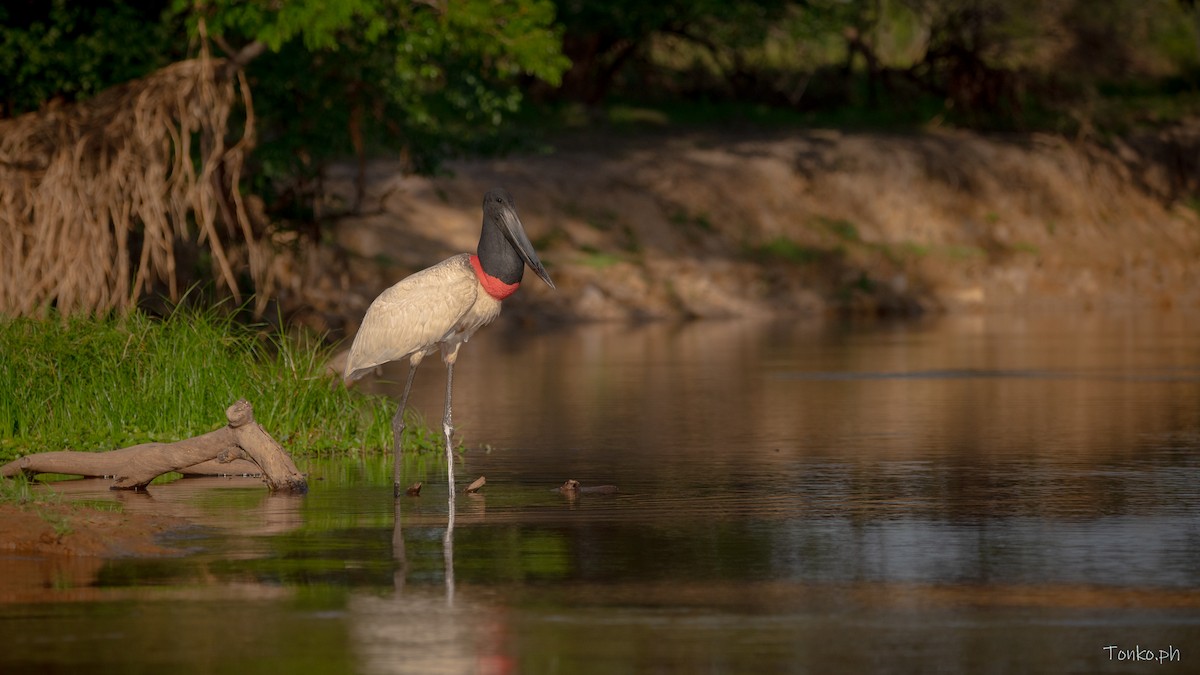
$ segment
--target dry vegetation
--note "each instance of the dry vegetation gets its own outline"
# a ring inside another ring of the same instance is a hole
[[[253,115],[246,80],[225,68],[225,61],[200,56],[107,91],[83,103],[53,106],[0,123],[0,312],[10,315],[39,315],[52,306],[63,313],[125,311],[151,290],[177,300],[196,260],[181,259],[181,250],[198,258],[202,248],[211,256],[212,276],[230,295],[241,300],[238,278],[247,267],[264,303],[271,290],[268,249],[254,230],[238,190],[243,158],[253,142]],[[241,138],[232,144],[226,140],[236,106],[246,117]]]

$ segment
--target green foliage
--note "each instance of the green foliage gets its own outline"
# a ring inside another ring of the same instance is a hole
[[[17,455],[58,449],[105,450],[153,441],[171,441],[204,433],[222,425],[226,407],[243,396],[254,405],[256,419],[291,452],[301,454],[390,449],[390,418],[395,406],[383,397],[368,396],[342,386],[324,371],[329,349],[316,343],[257,332],[214,314],[179,311],[163,321],[135,313],[121,319],[7,320],[0,322],[0,457],[7,460]],[[429,431],[413,426],[409,447],[428,445]]]
[[[564,99],[611,105],[610,115],[620,121],[672,125],[700,114],[721,123],[782,123],[859,128],[909,128],[930,123],[982,129],[1043,130],[1071,133],[1128,129],[1131,120],[1160,124],[1200,114],[1196,100],[1162,90],[1175,78],[1194,84],[1200,57],[1200,6],[1193,2],[1125,0],[1097,3],[1080,0],[1052,3],[1023,0],[845,0],[638,3],[624,0],[602,4],[557,0],[566,31],[565,52],[577,62],[560,93]],[[1157,94],[1115,105],[1101,89],[1114,83],[1143,83]],[[763,114],[762,106],[790,112],[792,116]],[[601,117],[592,111],[588,123]]]
[[[44,7],[0,8],[0,116],[31,110],[56,97],[78,99],[195,53],[202,32],[232,52],[257,41],[271,51],[246,66],[254,91],[259,139],[256,185],[278,209],[290,206],[283,192],[304,192],[326,163],[346,156],[377,151],[409,153],[416,169],[432,170],[445,155],[488,142],[523,100],[520,85],[529,78],[556,84],[569,63],[561,53],[561,29],[554,24],[554,5],[548,0],[465,0],[439,4],[392,0],[288,0],[166,0],[137,3],[116,0],[87,4],[55,0]]]
[[[52,0],[45,3],[0,4],[0,117],[13,116],[36,109],[50,100],[85,98],[111,86],[143,75],[154,68],[165,65],[180,55],[173,41],[174,21],[151,3],[126,3],[113,0],[85,3]]]
[[[592,105],[618,98],[627,104],[611,111],[614,122],[673,124],[705,117],[719,121],[866,126],[937,123],[1067,131],[1091,124],[1115,129],[1151,104],[1153,121],[1176,119],[1197,112],[1194,85],[1181,95],[1153,90],[1162,79],[1192,82],[1200,61],[1196,3],[1167,0],[1039,3],[1034,0],[777,0],[584,3],[573,0],[463,0],[429,4],[407,0],[172,0],[86,3],[50,2],[0,6],[0,116],[30,110],[56,98],[80,98],[195,52],[201,27],[231,51],[258,40],[271,50],[249,65],[258,116],[257,187],[278,212],[305,219],[314,215],[303,204],[327,162],[354,154],[403,151],[418,171],[433,171],[450,154],[505,149],[517,138],[503,133],[532,90],[539,98]],[[1147,89],[1126,105],[1104,104],[1108,98],[1129,98],[1115,83],[1138,83]],[[729,112],[722,102],[738,102],[742,107]]]
[[[307,49],[313,51],[337,48],[341,32],[358,20],[362,20],[366,38],[373,41],[388,28],[382,17],[382,10],[387,3],[379,0],[339,0],[332,2],[320,0],[290,0],[286,2],[271,2],[263,0],[221,0],[195,2],[191,0],[176,0],[173,4],[175,10],[189,15],[188,22],[193,31],[197,30],[199,21],[203,19],[209,32],[214,35],[227,35],[262,41],[273,51],[278,51],[289,41],[299,38]]]
[[[209,33],[235,45],[260,40],[273,50],[248,66],[263,140],[257,152],[260,191],[275,192],[270,202],[300,204],[299,218],[308,218],[303,205],[326,163],[345,156],[404,151],[416,170],[432,171],[445,156],[496,141],[500,126],[520,107],[522,78],[536,78],[554,85],[569,64],[560,52],[561,30],[554,26],[554,7],[548,0],[464,0],[438,5],[397,0],[353,0],[342,4],[306,0],[284,3],[225,1],[207,4],[202,12]]]
[[[664,2],[642,2],[631,0],[597,3],[557,0],[558,16],[565,28],[564,52],[575,64],[567,79],[563,94],[591,105],[600,102],[615,88],[631,88],[642,93],[656,90],[663,80],[657,76],[649,89],[643,76],[648,72],[669,78],[671,67],[689,68],[696,61],[709,70],[735,69],[746,45],[759,44],[793,3],[782,0],[752,0],[732,3],[719,0],[668,0]],[[699,46],[699,53],[665,54],[659,48],[662,40],[673,40],[687,52],[689,47]]]

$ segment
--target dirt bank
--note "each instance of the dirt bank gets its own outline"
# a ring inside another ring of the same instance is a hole
[[[553,153],[450,163],[448,177],[406,177],[395,162],[369,164],[359,213],[339,219],[328,251],[280,261],[295,282],[285,304],[309,308],[301,316],[320,329],[352,328],[376,292],[411,271],[476,245],[482,192],[497,184],[513,191],[526,227],[560,288],[556,293],[533,281],[505,306],[508,316],[550,316],[571,319],[670,318],[829,312],[900,313],[1010,309],[1200,308],[1200,222],[1195,207],[1200,125],[1099,145],[1040,135],[997,138],[943,130],[903,135],[814,131],[762,135],[692,134],[567,141]],[[337,210],[355,201],[354,169],[346,166],[329,179],[328,206]]]
[[[187,526],[187,521],[173,516],[123,512],[64,502],[47,502],[19,505],[11,503],[0,504],[0,604],[73,601],[93,597],[102,592],[96,585],[111,557],[179,555],[181,550],[162,545],[162,534]]]
[[[162,534],[187,523],[183,519],[162,515],[134,514],[67,503],[46,503],[30,505],[0,504],[0,555],[12,554],[60,555],[104,558],[134,555],[155,555],[174,554],[179,552],[158,543]]]

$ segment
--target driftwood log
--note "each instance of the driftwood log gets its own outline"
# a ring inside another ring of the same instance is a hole
[[[11,477],[21,474],[57,473],[92,477],[114,477],[111,489],[132,490],[144,489],[154,478],[171,471],[190,475],[237,474],[261,474],[270,491],[307,492],[307,482],[287,453],[254,419],[251,404],[243,399],[226,409],[227,426],[202,435],[170,443],[148,443],[101,453],[69,451],[48,452],[25,456],[0,467],[0,477]]]

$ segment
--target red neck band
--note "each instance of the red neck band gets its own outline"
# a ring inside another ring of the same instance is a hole
[[[496,300],[502,300],[513,294],[519,286],[520,282],[508,284],[495,277],[490,276],[483,270],[479,259],[477,255],[472,254],[470,257],[470,262],[477,278],[487,293]]]

